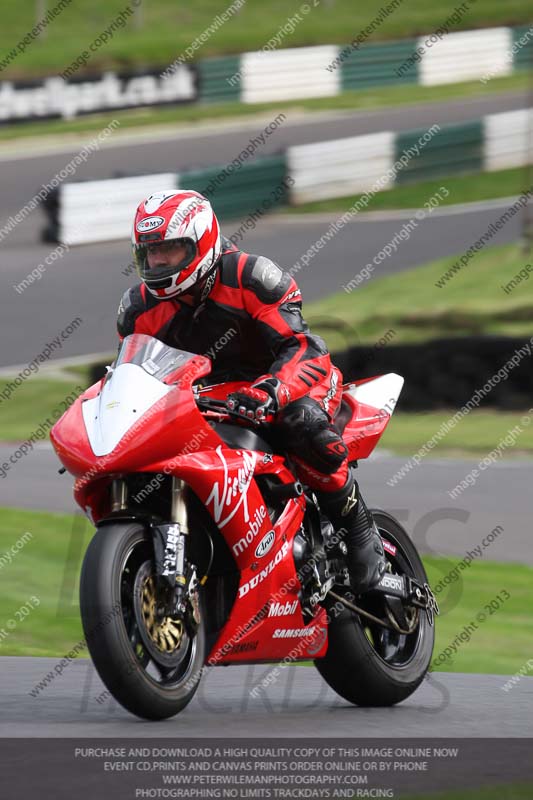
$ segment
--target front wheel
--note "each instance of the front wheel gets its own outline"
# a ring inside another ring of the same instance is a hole
[[[423,681],[432,657],[435,633],[424,612],[413,607],[407,614],[413,624],[413,633],[404,634],[383,627],[342,606],[337,616],[330,614],[328,650],[326,656],[314,662],[321,675],[334,691],[350,702],[362,706],[391,706],[409,697]],[[416,548],[405,530],[394,517],[383,511],[371,510],[380,534],[392,547],[384,549],[391,573],[408,575],[422,583],[427,583],[426,572]],[[385,595],[369,593],[356,597],[355,604],[381,619],[387,618]]]
[[[83,562],[80,583],[80,609],[83,627],[90,655],[101,679],[115,699],[130,712],[145,719],[158,720],[170,717],[182,710],[192,698],[198,686],[205,658],[205,629],[202,599],[199,588],[195,598],[195,612],[197,623],[193,628],[178,616],[166,616],[162,611],[165,598],[153,572],[153,546],[150,534],[140,522],[106,524],[99,529],[90,543]]]

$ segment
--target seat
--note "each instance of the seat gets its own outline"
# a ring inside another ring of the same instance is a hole
[[[349,402],[343,397],[337,409],[336,413],[333,419],[333,423],[338,433],[342,436],[347,425],[353,414],[353,409]]]

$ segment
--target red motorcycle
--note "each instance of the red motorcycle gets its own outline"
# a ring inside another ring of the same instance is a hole
[[[375,590],[354,596],[344,559],[345,544],[321,512],[314,492],[297,480],[289,456],[269,441],[269,420],[247,425],[228,408],[225,398],[243,382],[206,385],[197,381],[210,373],[211,359],[175,349],[150,336],[135,334],[124,339],[116,360],[103,379],[82,394],[51,430],[51,441],[64,467],[75,477],[74,498],[98,529],[84,557],[80,588],[80,612],[88,648],[98,673],[111,694],[129,711],[146,719],[162,719],[180,712],[193,697],[205,666],[312,660],[327,683],[346,700],[362,706],[388,706],[407,698],[421,684],[430,663],[434,641],[434,616],[438,609],[417,550],[400,523],[384,511],[372,511],[387,556],[388,570]],[[370,454],[388,422],[404,381],[400,376],[389,374],[345,385],[335,422],[348,447],[352,467]]]

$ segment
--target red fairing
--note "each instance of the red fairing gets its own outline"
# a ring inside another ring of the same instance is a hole
[[[288,656],[296,661],[325,654],[327,647],[327,637],[321,637],[321,628],[326,629],[326,613],[319,607],[311,624],[305,625],[297,593],[300,587],[292,556],[293,539],[300,526],[302,514],[301,509],[283,531],[281,523],[274,525],[275,543],[268,555],[261,559],[256,559],[248,566],[243,568],[237,598],[229,618],[211,652],[207,663],[214,665],[235,662],[279,660]]]
[[[98,394],[103,382],[97,383],[80,396],[52,429],[50,435],[52,443],[61,461],[70,473],[77,478],[76,491],[85,483],[89,483],[99,476],[134,472],[149,471],[151,463],[170,460],[196,435],[201,433],[207,446],[218,444],[220,440],[205,421],[198,409],[191,391],[192,380],[209,373],[210,361],[202,356],[195,356],[180,373],[180,380],[165,397],[152,406],[122,438],[112,452],[101,457],[95,456],[89,442],[82,414],[82,403]]]
[[[312,657],[317,646],[318,628],[322,623],[323,615],[321,609],[307,631],[303,646],[295,632],[305,628],[299,604],[294,605],[300,585],[292,556],[294,536],[301,526],[304,510],[304,500],[300,497],[289,501],[281,516],[273,526],[253,476],[266,473],[277,475],[282,483],[294,483],[294,477],[284,464],[282,456],[268,456],[254,451],[230,449],[220,440],[214,451],[189,455],[173,468],[172,472],[184,479],[204,504],[224,537],[241,573],[237,599],[230,616],[208,658],[214,664],[249,661],[268,661],[285,657],[298,644],[300,648],[294,660]],[[251,631],[246,632],[246,622],[255,618],[267,601],[290,603],[292,614],[279,618],[264,611]],[[171,463],[159,462],[150,466],[150,471],[161,471]],[[324,639],[318,652],[324,654],[328,644]]]
[[[352,410],[352,415],[343,431],[343,438],[348,447],[349,461],[367,458],[371,454],[382,435],[390,420],[391,414],[383,409],[360,402],[350,395],[347,391],[353,385],[359,386],[374,380],[380,376],[373,376],[343,386],[343,400],[349,404]]]
[[[152,376],[159,367],[149,357],[151,337],[135,335],[124,343],[120,358],[151,387],[158,386],[163,395],[129,428],[107,455],[95,456],[89,440],[81,405],[106,390],[105,380],[95,384],[79,398],[52,429],[51,440],[62,462],[76,478],[75,499],[96,523],[109,515],[109,484],[114,477],[142,472],[171,474],[183,480],[202,502],[224,538],[240,573],[237,596],[229,617],[207,659],[207,663],[222,664],[237,662],[296,661],[324,656],[328,647],[326,611],[318,606],[314,620],[305,625],[297,592],[301,589],[293,557],[294,538],[302,526],[305,509],[304,495],[288,499],[278,519],[273,523],[256,479],[260,475],[270,474],[284,484],[294,484],[295,478],[282,455],[229,446],[209,423],[210,419],[221,419],[220,411],[201,411],[192,389],[193,382],[209,373],[211,361],[207,358],[177,351],[176,359],[165,361],[164,377],[157,380]],[[361,457],[370,452],[390,418],[374,407],[361,404],[345,391],[344,396],[353,412],[344,432],[352,458]],[[197,398],[223,399],[243,381],[196,388]],[[161,382],[170,386],[169,390],[161,389]],[[110,377],[110,393],[115,384]]]

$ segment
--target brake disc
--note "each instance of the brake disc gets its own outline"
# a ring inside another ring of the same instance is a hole
[[[179,613],[168,616],[165,610],[166,599],[158,588],[151,561],[147,560],[140,567],[135,578],[134,589],[134,608],[137,625],[143,643],[152,658],[158,663],[167,668],[176,668],[186,656],[190,639],[187,633],[183,618]]]

